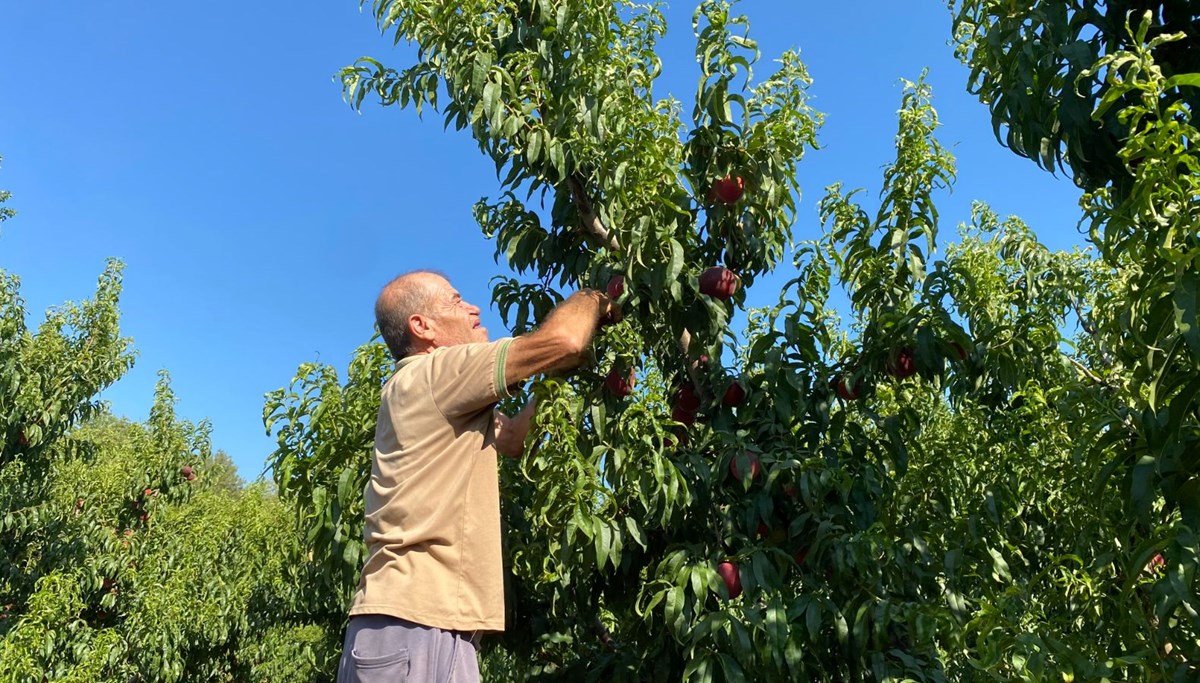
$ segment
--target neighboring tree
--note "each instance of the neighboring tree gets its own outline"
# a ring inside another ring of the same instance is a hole
[[[921,80],[906,86],[896,145],[873,212],[835,185],[819,204],[825,232],[790,251],[799,164],[821,120],[806,104],[807,73],[794,53],[784,55],[775,74],[754,81],[757,48],[727,2],[702,1],[694,21],[701,78],[690,128],[681,121],[679,103],[651,96],[660,65],[653,46],[666,27],[654,6],[569,0],[480,0],[440,4],[378,0],[372,10],[383,31],[418,44],[417,64],[398,71],[366,58],[342,72],[346,96],[356,108],[371,94],[384,104],[438,109],[455,128],[468,130],[497,166],[504,196],[477,204],[477,218],[517,276],[496,279],[495,300],[515,333],[529,330],[561,296],[555,288],[613,287],[628,316],[597,338],[596,364],[569,378],[549,378],[531,387],[541,406],[529,457],[503,466],[510,613],[505,637],[489,644],[484,669],[497,680],[1098,680],[1108,678],[1190,680],[1200,658],[1193,495],[1196,381],[1185,338],[1194,332],[1194,288],[1162,289],[1193,266],[1196,217],[1190,108],[1161,94],[1190,86],[1193,77],[1155,71],[1150,49],[1110,49],[1089,63],[1114,93],[1147,92],[1128,107],[1129,144],[1152,147],[1164,161],[1139,165],[1128,191],[1094,185],[1085,205],[1100,256],[1047,251],[1022,222],[977,206],[960,242],[938,259],[938,192],[954,181],[954,159],[938,144],[930,90]],[[326,604],[345,606],[362,559],[361,508],[379,388],[391,370],[385,351],[375,342],[360,349],[343,384],[334,368],[304,365],[289,390],[272,394],[264,413],[280,444],[271,461],[281,495],[296,503],[306,544],[326,569]],[[746,311],[749,328],[740,336],[727,328],[753,281],[788,256],[797,270],[773,308]],[[851,294],[848,327],[828,307],[835,285]],[[631,372],[639,382],[631,396],[611,389]],[[1040,12],[1066,11],[1063,2],[1042,2]]]
[[[1091,334],[1088,390],[1079,402],[1079,438],[1113,454],[1096,475],[1097,491],[1119,482],[1127,502],[1131,544],[1163,547],[1167,579],[1156,585],[1152,595],[1153,616],[1145,621],[1162,648],[1193,662],[1200,660],[1196,574],[1200,558],[1200,333],[1196,311],[1200,287],[1200,155],[1195,117],[1200,95],[1200,11],[1187,0],[1148,2],[1038,2],[1006,3],[968,0],[954,3],[960,56],[972,69],[972,88],[991,107],[997,134],[1004,128],[1013,151],[1039,160],[1043,167],[1065,164],[1084,190],[1084,223],[1109,272],[1110,283],[1083,323]],[[1187,624],[1187,637],[1166,637],[1170,624]]]
[[[9,207],[0,206],[0,223],[2,223],[6,220],[11,218],[16,215],[16,211]],[[11,196],[10,192],[4,190],[0,190],[0,204],[3,204],[9,200]],[[1,162],[4,157],[0,157]]]
[[[302,546],[309,550],[318,571],[305,583],[312,610],[328,617],[327,627],[336,633],[342,631],[347,618],[346,612],[366,553],[363,540],[364,488],[368,480],[380,389],[394,367],[390,355],[383,343],[370,343],[358,349],[350,365],[346,382],[343,386],[335,368],[308,363],[302,365],[288,390],[281,389],[268,394],[264,412],[265,427],[276,434],[278,448],[267,460],[282,497],[287,501],[298,501],[294,508]]]
[[[28,328],[17,276],[0,271],[0,424],[4,430],[0,457],[0,644],[0,671],[18,681],[36,678],[22,658],[9,658],[9,636],[33,609],[64,626],[74,621],[69,613],[57,611],[60,606],[77,603],[82,587],[55,574],[57,558],[46,543],[71,544],[77,542],[69,531],[71,507],[57,508],[49,502],[53,471],[67,456],[61,441],[66,433],[101,410],[95,395],[121,377],[133,362],[128,339],[119,335],[117,303],[121,288],[121,265],[111,261],[100,279],[95,297],[80,304],[69,303],[51,311],[35,333]]]
[[[326,629],[313,627],[295,607],[303,601],[303,585],[295,580],[303,566],[294,539],[277,531],[291,514],[260,483],[245,489],[230,489],[227,464],[209,450],[207,424],[193,425],[174,416],[174,397],[163,375],[149,422],[139,425],[101,413],[48,447],[55,456],[45,478],[35,525],[28,512],[8,528],[18,552],[6,565],[5,604],[0,626],[0,681],[21,682],[49,680],[97,681],[288,681],[310,679],[338,655],[337,644],[326,642]]]
[[[0,271],[0,639],[0,683],[144,681],[289,681],[311,679],[339,655],[339,640],[329,641],[327,625],[314,626],[305,609],[305,586],[313,570],[294,537],[278,532],[292,515],[261,482],[244,490],[227,455],[210,451],[208,424],[193,425],[174,416],[175,399],[163,372],[148,422],[140,425],[109,416],[96,396],[127,372],[133,360],[131,342],[119,333],[120,263],[109,262],[93,299],[52,308],[35,333],[28,328],[17,277]]]
[[[1191,0],[1083,0],[1075,3],[1058,0],[950,0],[957,55],[971,70],[967,88],[991,109],[996,137],[1016,153],[1051,171],[1066,167],[1082,189],[1093,190],[1110,185],[1122,195],[1130,189],[1135,169],[1144,157],[1141,150],[1128,148],[1129,137],[1139,126],[1151,123],[1141,116],[1131,120],[1121,113],[1146,102],[1137,90],[1114,86],[1128,74],[1136,79],[1154,77],[1161,83],[1159,105],[1163,111],[1192,112],[1200,105],[1200,93],[1192,76],[1200,71],[1200,14]],[[1115,63],[1114,57],[1142,50],[1149,40],[1156,42],[1155,69],[1138,74],[1138,67],[1150,65],[1142,61]],[[1144,34],[1132,31],[1146,19]]]
[[[246,484],[238,474],[237,467],[230,456],[223,450],[219,449],[213,453],[212,462],[208,471],[208,478],[210,486],[232,493],[239,492],[245,488]]]
[[[100,410],[95,395],[121,377],[133,362],[128,339],[119,335],[117,304],[121,286],[121,265],[111,261],[99,282],[96,297],[80,304],[70,303],[50,311],[36,333],[29,331],[17,276],[0,271],[0,424],[3,430],[3,448],[0,452],[0,570],[3,602],[19,602],[28,596],[13,584],[22,579],[21,559],[27,551],[26,530],[41,528],[50,470],[62,455],[52,447],[65,433]]]
[[[1096,405],[1102,405],[1091,431],[1113,442],[1129,439],[1129,446],[1108,473],[1123,474],[1137,514],[1146,521],[1160,493],[1170,509],[1180,508],[1190,529],[1200,528],[1200,461],[1189,455],[1200,447],[1197,395],[1200,388],[1200,337],[1196,302],[1200,292],[1200,236],[1195,226],[1200,223],[1200,161],[1194,115],[1200,101],[1200,15],[1193,2],[1178,0],[1073,4],[1040,0],[1020,3],[964,0],[955,1],[958,54],[972,68],[971,87],[991,109],[997,136],[1003,127],[1009,147],[1052,171],[1057,164],[1068,166],[1087,193],[1082,201],[1092,241],[1116,276],[1111,295],[1099,303],[1088,324],[1099,342],[1103,361],[1094,386]],[[1105,377],[1111,369],[1124,377]]]

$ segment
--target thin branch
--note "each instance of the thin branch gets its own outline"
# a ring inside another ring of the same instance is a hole
[[[1093,337],[1097,336],[1097,331],[1091,317],[1090,313],[1085,315],[1079,302],[1072,298],[1071,304],[1075,311],[1083,330]]]
[[[703,401],[707,395],[707,389],[700,381],[698,367],[699,361],[688,361],[686,367],[687,372],[694,389],[698,397]],[[692,339],[690,332],[687,328],[684,328],[680,336],[679,343],[682,354],[685,359],[690,358],[690,347]]]
[[[610,652],[614,652],[618,650],[619,646],[614,640],[610,631],[597,616],[594,620],[592,625],[595,633],[601,642]]]
[[[621,252],[620,247],[615,238],[611,236],[608,230],[599,219],[595,212],[591,201],[584,190],[583,186],[577,175],[573,174],[566,179],[572,199],[580,215],[583,229],[600,240],[609,249],[614,252]]]
[[[1109,386],[1106,381],[1095,374],[1089,369],[1073,358],[1066,356],[1067,360],[1075,366],[1077,370],[1095,384],[1103,386]]]

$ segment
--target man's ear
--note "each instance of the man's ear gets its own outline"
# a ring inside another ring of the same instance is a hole
[[[408,324],[410,332],[413,338],[427,342],[431,342],[434,338],[435,334],[429,318],[419,314],[413,314],[408,319]]]

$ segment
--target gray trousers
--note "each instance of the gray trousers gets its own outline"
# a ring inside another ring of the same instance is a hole
[[[478,634],[443,630],[384,615],[359,615],[351,618],[345,635],[343,651],[338,670],[337,683],[478,683],[480,679],[477,654]]]

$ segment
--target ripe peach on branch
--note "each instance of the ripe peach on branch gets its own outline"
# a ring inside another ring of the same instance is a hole
[[[722,398],[722,405],[729,407],[734,407],[742,405],[746,398],[746,391],[739,381],[734,380],[727,388]]]
[[[709,194],[710,202],[714,199],[724,204],[729,205],[734,204],[742,198],[745,188],[745,180],[740,176],[736,176],[730,175],[714,181]]]
[[[727,560],[719,563],[717,567],[717,572],[725,585],[729,598],[733,599],[739,596],[742,592],[739,569],[737,563]]]
[[[609,393],[618,398],[624,398],[631,394],[636,383],[636,374],[634,370],[623,371],[618,368],[612,368],[606,378],[604,387]]]
[[[745,452],[730,459],[729,467],[731,474],[736,480],[741,481],[747,477],[752,481],[754,480],[761,474],[762,468],[757,454],[751,451],[743,451]]]
[[[848,375],[842,375],[836,381],[835,386],[835,390],[840,399],[847,401],[857,400],[861,396],[862,384],[862,379],[854,379]]]
[[[731,270],[721,266],[714,266],[703,271],[699,277],[699,291],[703,294],[725,301],[732,297],[737,291],[740,285],[740,278]]]
[[[912,376],[916,373],[916,363],[915,352],[913,348],[909,346],[904,346],[894,352],[888,363],[887,367],[888,373],[897,379],[901,380],[906,379]]]
[[[616,300],[624,294],[625,290],[625,276],[621,274],[614,274],[609,281],[606,287],[606,294],[611,299]]]

